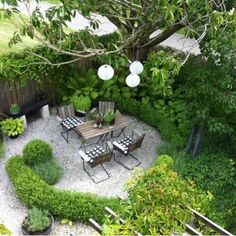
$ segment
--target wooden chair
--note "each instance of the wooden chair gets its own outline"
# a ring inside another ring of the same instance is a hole
[[[99,109],[99,113],[104,114],[106,112],[115,112],[115,103],[113,102],[103,101],[99,101],[98,107]]]
[[[70,105],[65,105],[57,108],[58,110],[58,115],[57,117],[63,129],[61,133],[62,136],[66,141],[68,144],[69,139],[68,135],[70,131],[74,131],[75,132],[79,135],[76,130],[75,127],[78,125],[83,123],[83,121],[77,117],[76,118],[74,108],[72,104],[68,104]]]
[[[103,165],[104,162],[108,162],[111,160],[113,153],[112,147],[110,143],[108,145],[108,142],[105,146],[105,148],[102,146],[97,145],[89,150],[84,152],[83,150],[79,150],[79,153],[82,159],[83,163],[83,168],[84,170],[92,180],[95,183],[99,183],[104,181],[110,178],[110,176],[106,169]],[[84,164],[86,164],[91,168],[93,168],[97,166],[97,165],[101,165],[101,166],[106,174],[107,176],[107,177],[101,180],[97,181],[94,179],[86,167],[86,165]]]
[[[131,136],[126,136],[121,140],[117,142],[118,141],[115,141],[111,144],[113,144],[113,150],[118,151],[121,155],[125,156],[129,156],[136,161],[136,162],[135,166],[131,168],[126,165],[117,159],[116,160],[116,155],[114,156],[114,160],[118,163],[124,167],[129,170],[133,170],[133,169],[141,164],[141,162],[133,155],[130,153],[141,146],[145,136],[145,134],[140,134],[139,131],[135,130],[134,129]]]

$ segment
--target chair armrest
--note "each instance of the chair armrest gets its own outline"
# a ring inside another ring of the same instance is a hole
[[[61,123],[63,121],[62,117],[61,119],[58,115],[56,117],[59,122]]]
[[[135,128],[132,132],[132,138],[136,133],[137,136],[141,136],[142,135],[140,131],[136,129]]]
[[[113,146],[111,142],[107,142],[107,145],[110,150],[113,150]]]
[[[79,150],[79,153],[82,159],[87,162],[90,161],[91,157],[90,159],[82,150]]]

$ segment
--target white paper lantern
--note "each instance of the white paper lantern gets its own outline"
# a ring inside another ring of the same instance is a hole
[[[107,80],[111,79],[114,75],[114,69],[109,65],[105,64],[105,65],[100,66],[98,70],[98,74],[99,78],[101,78],[103,80]]]
[[[140,83],[140,77],[136,74],[133,73],[129,74],[126,78],[126,84],[130,87],[137,87]]]
[[[142,73],[144,68],[141,62],[137,61],[135,61],[131,63],[130,68],[131,73],[136,74],[138,75]]]

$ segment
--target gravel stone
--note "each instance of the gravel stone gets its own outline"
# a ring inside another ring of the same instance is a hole
[[[64,175],[55,187],[59,189],[84,192],[91,192],[103,196],[115,196],[126,197],[127,195],[124,189],[124,184],[131,175],[131,172],[120,165],[113,160],[104,164],[104,165],[111,177],[110,179],[98,184],[93,183],[92,181],[82,168],[82,162],[79,151],[82,140],[75,132],[69,132],[69,144],[60,136],[61,128],[56,116],[52,115],[48,118],[44,119],[40,118],[28,119],[28,126],[24,134],[16,139],[10,139],[4,136],[4,144],[6,152],[5,157],[0,160],[0,170],[1,174],[0,183],[0,223],[4,224],[12,231],[14,235],[20,235],[21,231],[20,227],[23,220],[27,213],[27,208],[19,201],[14,192],[14,189],[7,175],[5,167],[7,161],[11,156],[21,154],[24,146],[30,141],[34,139],[42,139],[49,143],[53,148],[54,155],[56,159],[64,168]],[[162,141],[157,130],[143,123],[132,117],[127,117],[129,124],[125,131],[129,136],[134,128],[146,134],[144,141],[141,147],[132,153],[142,162],[140,167],[146,169],[154,163],[157,155],[156,151],[156,147],[160,145]],[[61,225],[56,220],[53,235],[96,235],[95,231],[89,226],[76,222],[73,226]],[[96,180],[106,177],[101,167],[98,166],[90,170]],[[127,164],[132,165],[134,164],[129,157],[128,159],[121,159]],[[113,138],[113,140],[118,140],[123,138]]]

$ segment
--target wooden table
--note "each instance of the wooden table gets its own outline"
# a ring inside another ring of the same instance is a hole
[[[127,119],[122,115],[120,114],[118,114],[116,118],[115,123],[114,125],[107,126],[103,126],[101,129],[92,127],[94,126],[94,121],[89,121],[84,123],[77,126],[76,129],[80,134],[84,140],[84,141],[94,138],[99,137],[98,143],[106,138],[108,134],[112,132],[120,129],[121,131],[118,136],[120,136],[121,133],[123,133],[125,128],[127,127],[128,123]]]

